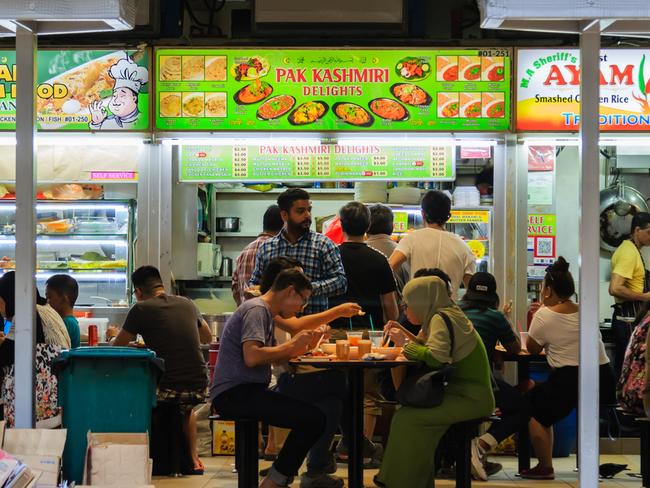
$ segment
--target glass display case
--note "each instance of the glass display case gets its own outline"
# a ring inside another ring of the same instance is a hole
[[[492,260],[490,250],[492,227],[492,207],[484,206],[471,208],[453,207],[451,213],[451,217],[446,225],[446,229],[462,238],[468,245],[476,257],[477,271],[492,272]],[[388,205],[394,210],[394,231],[393,236],[398,240],[405,234],[424,226],[420,206],[404,206]]]
[[[86,200],[81,201],[39,201],[36,208],[37,216],[37,284],[42,294],[47,279],[54,274],[66,273],[72,275],[79,283],[79,295],[76,307],[94,306],[129,305],[131,301],[132,289],[130,278],[133,268],[135,229],[135,200]],[[0,274],[15,268],[15,201],[0,201]]]

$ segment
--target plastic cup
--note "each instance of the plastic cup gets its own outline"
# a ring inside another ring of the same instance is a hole
[[[363,358],[364,355],[370,353],[372,348],[372,342],[369,340],[360,340],[358,346],[358,352],[359,358]]]
[[[521,346],[522,350],[527,351],[527,347],[526,343],[528,335],[528,332],[520,332],[520,334]]]
[[[374,347],[381,347],[383,342],[384,332],[382,331],[368,331],[369,337]]]
[[[336,355],[337,359],[342,360],[348,360],[350,353],[350,343],[346,340],[336,340]]]
[[[348,333],[347,331],[347,336],[349,343],[350,346],[358,346],[359,342],[360,341],[361,341],[363,336],[363,332],[361,331],[349,331]]]

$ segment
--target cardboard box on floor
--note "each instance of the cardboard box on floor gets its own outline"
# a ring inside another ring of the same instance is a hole
[[[148,433],[94,433],[88,432],[88,446],[84,478],[84,483],[93,486],[137,486],[150,485],[152,464],[149,458],[149,444]]]
[[[2,448],[25,464],[35,474],[35,481],[34,486],[37,488],[56,487],[58,483],[62,457],[66,439],[67,430],[63,429],[52,430],[46,429],[4,429],[6,423],[2,422],[0,428],[0,438],[4,434]]]

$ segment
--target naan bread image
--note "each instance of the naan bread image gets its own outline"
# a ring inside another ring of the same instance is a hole
[[[160,65],[160,69],[159,76],[161,81],[181,81],[181,56],[160,56],[159,59]]]
[[[182,56],[182,79],[189,81],[199,81],[204,80],[204,56]]]
[[[181,95],[178,93],[161,92],[160,95],[159,110],[160,116],[165,117],[181,117]]]
[[[226,56],[216,56],[214,57],[206,57],[205,66],[205,79],[209,81],[226,81],[227,77],[227,61]]]
[[[184,93],[183,96],[183,101],[182,108],[183,116],[188,117],[202,117],[204,113],[204,93]]]
[[[205,117],[226,117],[227,113],[227,100],[226,93],[212,93],[206,94],[205,113]]]

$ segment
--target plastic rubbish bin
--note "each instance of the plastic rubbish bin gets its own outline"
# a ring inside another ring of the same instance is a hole
[[[67,437],[63,459],[63,473],[66,480],[82,483],[88,431],[103,433],[108,432],[146,432],[150,430],[152,408],[156,405],[156,390],[158,381],[164,369],[164,361],[156,357],[154,351],[125,347],[82,347],[63,352],[53,363],[54,370],[58,377],[58,401],[63,410],[63,427],[67,429]]]

